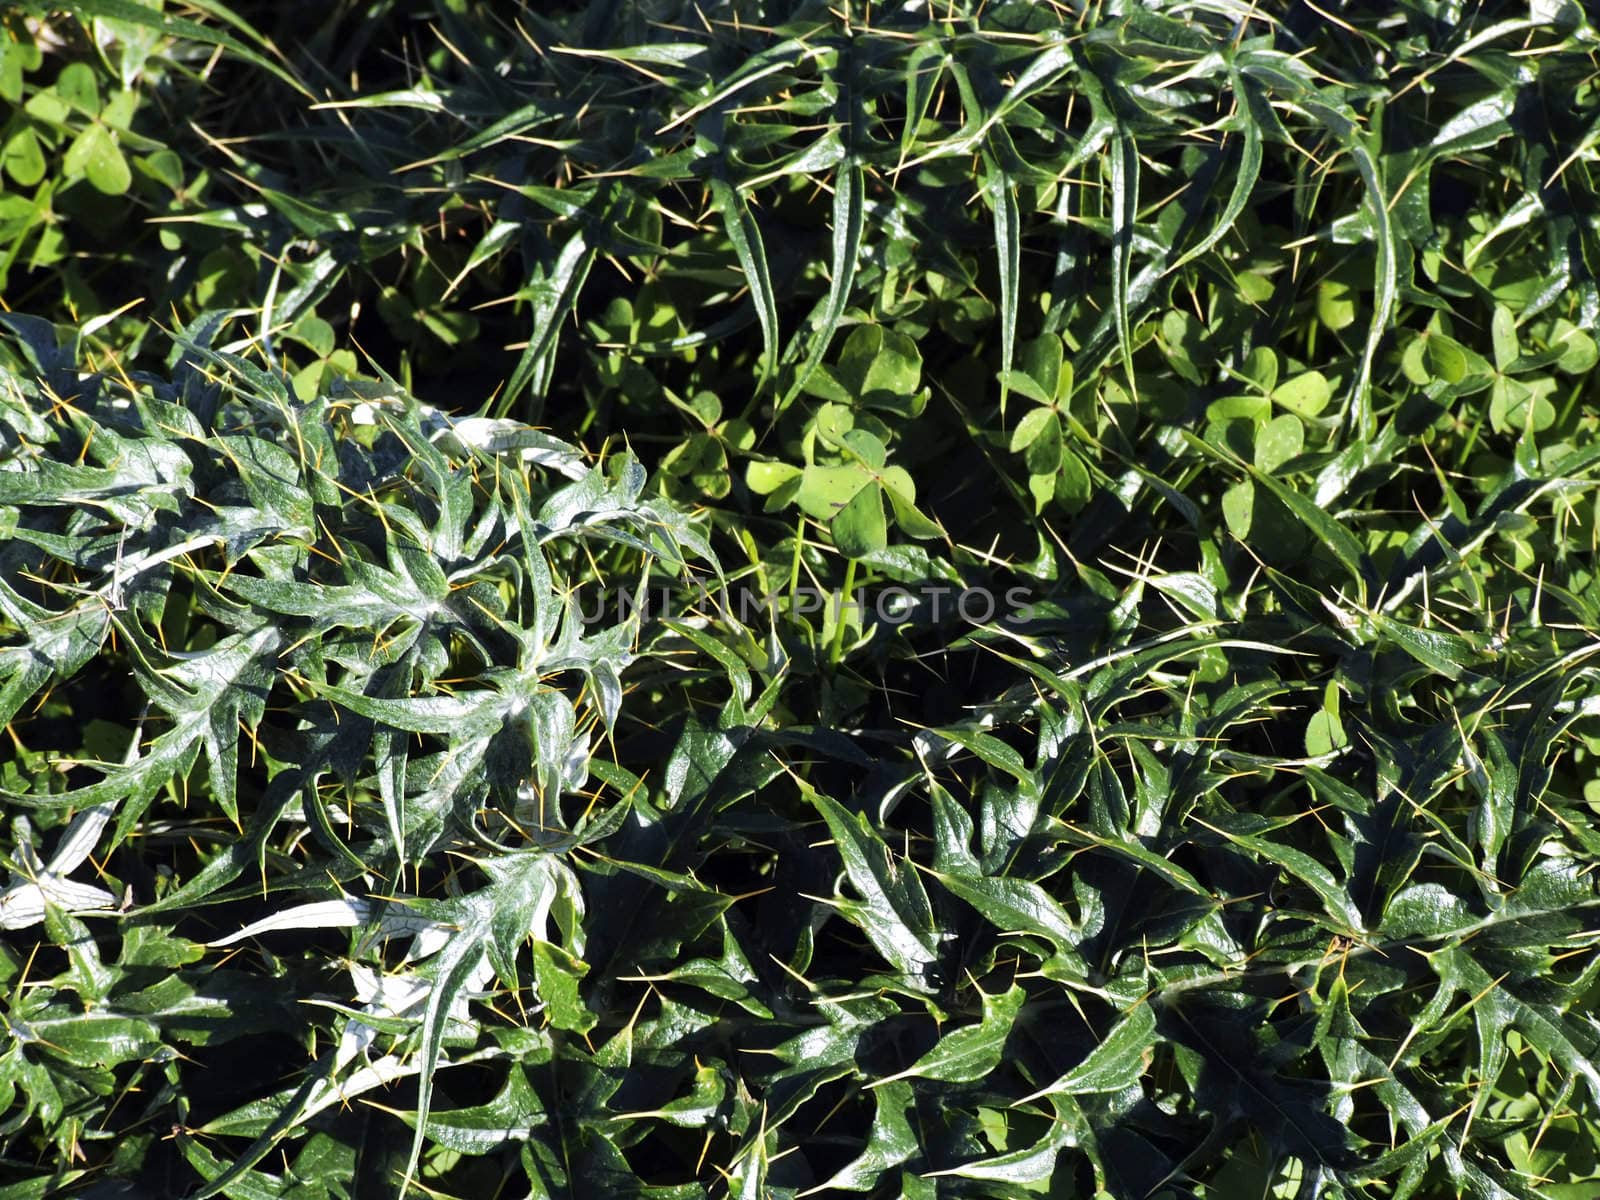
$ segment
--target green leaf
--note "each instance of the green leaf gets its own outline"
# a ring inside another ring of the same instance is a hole
[[[1239,106],[1237,121],[1243,128],[1239,163],[1228,198],[1215,223],[1203,238],[1168,267],[1166,273],[1171,274],[1210,251],[1233,229],[1248,203],[1256,185],[1264,159],[1261,123],[1256,114],[1256,108],[1263,103],[1252,84],[1230,67],[1230,76],[1235,92],[1247,101]]]
[[[1349,284],[1337,279],[1328,279],[1318,285],[1317,308],[1319,318],[1326,327],[1337,332],[1354,324],[1357,312],[1354,290]]]
[[[1087,469],[1082,460],[1072,450],[1063,450],[1060,467],[1055,480],[1054,499],[1069,513],[1077,512],[1088,503],[1093,493],[1093,485]]]
[[[183,39],[225,49],[242,60],[269,72],[304,94],[305,89],[291,73],[267,56],[254,51],[231,35],[208,25],[147,7],[133,0],[74,0],[73,11],[77,17],[110,20],[154,31],[164,36]],[[202,0],[191,6],[196,10],[220,18],[242,35],[260,44],[265,44],[258,33],[226,7],[212,0]],[[19,8],[35,17],[48,17],[50,6],[37,0],[19,0]]]
[[[24,126],[9,135],[0,151],[0,165],[16,184],[22,187],[33,187],[43,179],[46,169],[46,161],[37,137],[31,128]]]
[[[1395,644],[1421,663],[1449,679],[1457,679],[1463,670],[1478,665],[1482,660],[1484,654],[1463,637],[1440,631],[1411,627],[1378,613],[1373,618],[1382,636]]]
[[[870,472],[855,464],[828,466],[812,464],[804,469],[796,499],[803,511],[817,520],[831,521],[861,490],[877,491]]]
[[[549,1023],[556,1028],[582,1034],[589,1032],[598,1022],[596,1015],[583,1005],[577,983],[588,970],[586,964],[560,948],[536,939],[532,948],[534,975],[538,992],[544,1002]]]
[[[1119,125],[1113,139],[1110,160],[1112,265],[1111,297],[1124,373],[1135,397],[1138,392],[1132,357],[1130,293],[1131,253],[1139,201],[1139,151],[1131,132]]]
[[[1339,706],[1339,690],[1337,684],[1331,683],[1327,686],[1323,707],[1313,715],[1307,725],[1305,736],[1305,745],[1307,756],[1320,757],[1350,744],[1340,717]]]
[[[1299,456],[1304,449],[1304,427],[1298,417],[1288,412],[1271,419],[1257,431],[1254,444],[1255,465],[1258,470],[1270,473],[1275,472],[1285,463]]]
[[[806,787],[803,794],[824,818],[851,884],[862,898],[862,903],[849,911],[884,958],[909,975],[920,975],[937,957],[938,936],[926,895],[910,865],[895,865],[885,843],[874,833],[863,815],[850,813],[832,799]]]
[[[1043,937],[1059,951],[1073,952],[1082,937],[1071,918],[1054,898],[1037,883],[1025,879],[933,871],[933,876],[945,888],[970,904],[992,924],[1003,932],[1032,934]]]
[[[1082,1062],[1044,1088],[1016,1102],[1019,1106],[1047,1096],[1066,1096],[1120,1091],[1137,1082],[1148,1066],[1148,1054],[1156,1039],[1156,1021],[1154,1012],[1149,1003],[1141,1001],[1124,1014]]]
[[[995,1070],[1003,1056],[1006,1042],[1027,995],[1021,985],[1014,985],[1003,993],[982,996],[983,1014],[978,1024],[963,1027],[944,1034],[932,1049],[903,1071],[885,1078],[870,1086],[881,1087],[906,1078],[919,1078],[943,1082],[970,1082],[983,1078]]]
[[[494,1153],[508,1142],[531,1137],[548,1122],[549,1118],[521,1065],[513,1065],[507,1073],[505,1084],[492,1100],[482,1105],[429,1113],[425,1135],[429,1141],[462,1154],[478,1156]],[[415,1128],[416,1120],[412,1114],[402,1110],[399,1115]]]
[[[1047,419],[1043,422],[1038,433],[1026,447],[1025,461],[1030,473],[1041,475],[1053,475],[1061,468],[1064,452],[1061,423],[1054,411],[1034,410],[1045,411]]]
[[[1560,370],[1568,374],[1583,374],[1591,370],[1600,359],[1600,352],[1591,336],[1565,320],[1555,322],[1552,348],[1562,351],[1557,363]]]
[[[1053,1097],[1052,1102],[1056,1107],[1055,1117],[1045,1135],[1032,1145],[1005,1153],[928,1173],[927,1178],[949,1176],[1028,1187],[1044,1183],[1057,1173],[1062,1155],[1081,1143],[1085,1132],[1080,1114],[1065,1097]]]
[[[63,101],[77,110],[80,114],[91,117],[97,116],[102,111],[98,83],[92,68],[84,62],[70,62],[62,68],[55,85],[55,92]]]
[[[1368,577],[1372,572],[1371,564],[1357,539],[1335,518],[1300,492],[1272,476],[1253,469],[1252,476],[1258,485],[1264,487],[1278,499],[1311,535],[1314,540],[1322,545],[1346,570],[1358,587],[1360,595],[1364,596]]]
[[[400,1187],[402,1196],[415,1175],[425,1139],[427,1124],[431,1113],[434,1076],[442,1053],[448,1013],[477,971],[485,953],[479,932],[468,930],[457,936],[442,952],[437,963],[438,974],[427,996],[421,1033],[418,1093],[415,1104],[416,1126]]]
[[[993,219],[1001,302],[1001,376],[1000,413],[1004,416],[1014,353],[1019,302],[1020,270],[1020,216],[1014,184],[992,159],[987,163],[984,188]]]
[[[759,495],[770,495],[789,482],[800,478],[802,472],[800,468],[787,463],[776,462],[772,463],[753,461],[746,466],[746,481],[751,490]]]
[[[887,544],[887,531],[881,491],[877,485],[868,485],[857,490],[832,519],[829,526],[834,542],[841,553],[852,558],[859,558],[883,549]]]
[[[761,327],[764,345],[762,378],[767,379],[776,367],[779,341],[776,303],[760,228],[750,211],[746,199],[723,179],[713,177],[708,182],[713,203],[723,219],[726,231],[745,276]]]
[[[851,404],[864,403],[905,416],[914,416],[921,411],[921,400],[917,395],[921,380],[922,358],[916,343],[906,335],[876,324],[865,324],[856,327],[845,341],[839,362],[838,377],[846,392],[845,401]]]
[[[1331,871],[1313,856],[1297,848],[1260,836],[1219,829],[1224,837],[1263,859],[1280,867],[1292,877],[1312,890],[1321,900],[1326,911],[1335,923],[1335,927],[1343,931],[1356,932],[1364,929],[1364,922],[1360,909],[1346,888],[1335,879]]]
[[[921,539],[948,536],[943,528],[914,505],[915,495],[909,475],[900,468],[891,467],[884,471],[881,482],[882,490],[889,500],[895,516],[896,525],[902,533],[912,538]]]
[[[1503,371],[1520,357],[1515,319],[1510,311],[1503,305],[1495,305],[1491,325],[1491,336],[1495,369]]]
[[[911,1159],[919,1150],[920,1144],[917,1132],[908,1119],[906,1114],[914,1105],[914,1095],[910,1084],[902,1081],[884,1083],[874,1090],[875,1113],[866,1142],[858,1156],[842,1167],[832,1176],[808,1191],[867,1191],[873,1189],[888,1171]]]
[[[98,131],[93,146],[86,154],[85,169],[88,180],[100,192],[110,195],[120,195],[128,191],[132,182],[132,173],[127,161],[117,144],[116,135],[104,126],[97,125],[90,128]]]
[[[1247,478],[1231,486],[1224,494],[1222,500],[1222,511],[1229,531],[1240,540],[1248,539],[1253,522],[1255,506],[1255,487]]]
[[[1058,336],[1047,335],[1024,342],[1020,349],[1019,368],[1010,372],[1005,383],[1038,404],[1053,405],[1059,400],[1065,401],[1070,394],[1072,380],[1070,364],[1064,363],[1064,347]],[[1020,447],[1019,435],[1014,435],[1012,445],[1013,452]],[[1018,426],[1019,430],[1034,414],[1029,412]]]
[[[803,387],[822,360],[842,320],[857,270],[864,220],[864,169],[852,157],[839,167],[834,185],[832,250],[829,289],[821,317],[802,365],[784,401],[786,406]]]
[[[1273,401],[1292,413],[1305,418],[1315,417],[1326,407],[1332,395],[1332,390],[1326,378],[1318,371],[1313,370],[1304,372],[1286,381],[1271,391]]]
[[[1239,58],[1248,60],[1242,71],[1282,90],[1339,141],[1355,163],[1366,192],[1367,204],[1361,218],[1370,224],[1377,251],[1374,268],[1374,309],[1363,351],[1360,368],[1352,387],[1350,428],[1363,438],[1373,434],[1369,387],[1374,361],[1397,302],[1399,245],[1390,217],[1389,200],[1381,180],[1378,164],[1357,125],[1354,112],[1342,102],[1329,103],[1328,98],[1307,84],[1291,59],[1280,51],[1264,49],[1242,53]]]
[[[82,1068],[109,1066],[141,1059],[150,1054],[161,1044],[160,1031],[149,1021],[112,1014],[79,1013],[30,1020],[27,1027],[33,1037],[38,1038],[46,1052],[59,1059]]]

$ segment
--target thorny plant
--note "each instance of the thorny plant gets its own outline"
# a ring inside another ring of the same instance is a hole
[[[3,168],[33,199],[1,210],[36,318],[0,314],[0,713],[9,743],[0,973],[9,994],[0,1078],[0,1162],[18,1197],[121,1181],[157,1194],[658,1196],[1589,1197],[1600,1175],[1595,862],[1600,853],[1597,525],[1595,32],[1577,3],[914,5],[595,3],[560,10],[341,4],[314,26],[197,4],[201,23],[102,0],[11,24],[0,90],[14,100]],[[1020,585],[1036,598],[1025,619],[966,624],[952,605],[889,623],[859,604],[808,610],[803,593]],[[688,576],[707,603],[661,620],[584,624],[584,597]],[[127,192],[161,220],[113,248],[95,243],[74,206],[122,181],[107,148],[138,151]],[[719,595],[788,596],[746,622]],[[168,105],[208,97],[180,131]]]

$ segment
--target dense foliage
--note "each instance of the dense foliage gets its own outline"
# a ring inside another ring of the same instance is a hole
[[[1134,3],[597,0],[525,7],[471,0],[293,5],[26,0],[0,17],[0,799],[1,1197],[94,1196],[1024,1197],[1589,1198],[1600,1189],[1600,577],[1597,573],[1600,36],[1577,2],[1150,0]]]

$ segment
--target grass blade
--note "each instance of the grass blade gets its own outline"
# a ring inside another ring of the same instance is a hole
[[[1004,416],[1015,347],[1020,279],[1020,223],[1015,186],[990,155],[986,154],[985,189],[993,217],[1001,302],[1001,370],[1000,415]]]
[[[778,323],[775,298],[760,229],[742,195],[724,179],[713,177],[708,182],[713,204],[723,218],[726,231],[745,276],[757,313],[762,333],[763,353],[758,389],[770,379],[776,366],[778,350]]]
[[[1138,389],[1132,359],[1130,317],[1130,280],[1133,233],[1138,210],[1139,162],[1137,146],[1130,131],[1120,125],[1112,141],[1110,166],[1112,203],[1112,301],[1122,362],[1132,396],[1138,400]]]
[[[1163,274],[1171,274],[1208,252],[1228,234],[1248,203],[1258,180],[1263,159],[1263,141],[1261,129],[1252,110],[1254,99],[1248,89],[1250,85],[1233,71],[1236,93],[1240,99],[1239,123],[1243,126],[1241,157],[1230,194],[1216,222],[1203,239],[1166,268]]]

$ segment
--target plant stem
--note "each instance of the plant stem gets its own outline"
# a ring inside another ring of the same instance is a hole
[[[829,666],[836,666],[841,659],[845,625],[845,610],[852,598],[857,562],[854,558],[848,560],[842,593],[836,610],[834,635],[829,657]]]
[[[795,544],[791,567],[789,583],[789,599],[792,612],[796,602],[804,541],[805,516],[802,512],[798,519],[795,532]]]

